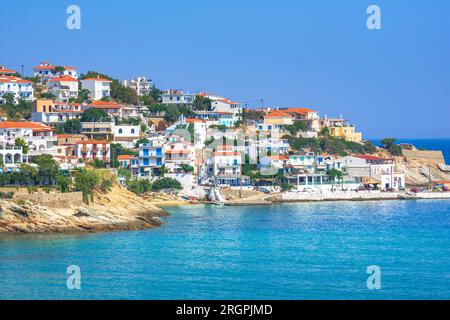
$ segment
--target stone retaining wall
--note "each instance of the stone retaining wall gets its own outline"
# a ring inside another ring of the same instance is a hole
[[[57,208],[62,208],[74,206],[81,206],[83,203],[83,199],[82,192],[72,192],[70,193],[44,193],[24,194],[20,194],[14,195],[13,200],[23,200],[32,202],[34,204],[50,207]]]

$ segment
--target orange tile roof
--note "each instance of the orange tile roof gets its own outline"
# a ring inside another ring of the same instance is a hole
[[[12,74],[16,73],[16,71],[11,69],[7,69],[3,66],[0,66],[0,74]]]
[[[276,111],[272,111],[266,115],[265,116],[265,117],[270,118],[287,117],[292,117],[291,115],[283,111],[275,110]]]
[[[130,155],[121,155],[116,158],[119,160],[128,160],[137,158],[136,156]]]
[[[274,155],[266,157],[271,160],[287,160],[285,161],[289,160],[289,157],[282,155]]]
[[[111,82],[113,81],[108,79],[97,77],[98,78],[91,77],[93,78],[88,78],[81,80],[84,81],[91,81],[106,82]]]
[[[32,69],[36,70],[54,70],[56,67],[52,65],[39,65],[41,66],[37,66]]]
[[[186,121],[186,123],[205,123],[205,121],[201,119],[191,118],[187,118]]]
[[[120,109],[121,107],[122,106],[117,103],[112,101],[94,101],[88,105],[90,106],[99,109]]]
[[[0,82],[7,83],[27,83],[31,84],[31,82],[27,80],[18,77],[10,76],[0,76]]]
[[[76,68],[71,66],[65,66],[64,68],[67,70],[76,70]]]
[[[0,122],[0,129],[31,129],[34,131],[41,131],[39,132],[45,131],[49,132],[54,131],[54,129],[44,124],[35,122],[17,121],[4,121]]]
[[[312,112],[317,112],[313,110],[308,108],[289,108],[287,109],[283,109],[284,112],[295,113],[304,114]]]
[[[78,82],[78,80],[72,77],[65,75],[55,78],[49,80],[49,82]]]

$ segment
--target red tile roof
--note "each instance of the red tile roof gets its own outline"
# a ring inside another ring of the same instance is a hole
[[[49,132],[54,131],[54,129],[44,124],[36,122],[16,121],[4,121],[0,122],[0,129],[33,129],[31,130],[40,132],[45,131]]]
[[[94,101],[88,105],[90,106],[99,109],[120,109],[121,107],[122,106],[117,103],[112,101]]]
[[[26,83],[31,84],[31,82],[27,80],[18,77],[10,76],[0,76],[0,82],[5,83]]]
[[[119,160],[128,160],[137,158],[136,156],[130,155],[121,155],[116,158]]]
[[[275,110],[276,111],[272,111],[266,115],[265,116],[265,117],[270,118],[288,117],[292,117],[291,115],[283,111]]]
[[[312,112],[317,112],[313,110],[308,108],[289,108],[287,109],[283,109],[282,111],[290,113],[306,114]]]
[[[65,75],[55,78],[49,80],[49,82],[78,82],[78,80],[72,77]]]

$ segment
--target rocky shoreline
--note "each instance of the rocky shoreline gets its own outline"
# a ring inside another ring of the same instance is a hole
[[[85,205],[65,207],[50,207],[34,204],[29,201],[0,201],[0,234],[33,234],[56,233],[87,233],[132,230],[142,230],[159,226],[163,223],[160,218],[168,215],[165,211],[119,187],[115,186],[108,194],[95,193],[93,202],[89,205]]]

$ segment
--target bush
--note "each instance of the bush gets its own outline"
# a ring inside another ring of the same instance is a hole
[[[0,198],[3,199],[12,199],[14,195],[14,192],[0,192]]]
[[[146,179],[136,179],[129,182],[128,186],[128,190],[136,194],[137,195],[142,195],[151,191],[152,189],[152,185],[150,181]]]
[[[106,179],[101,182],[100,189],[104,192],[109,192],[111,189],[113,185],[113,182],[110,180]]]
[[[166,189],[173,189],[180,190],[183,188],[182,187],[181,183],[177,180],[170,178],[163,178],[154,182],[152,186],[152,190],[155,191],[160,191]]]

